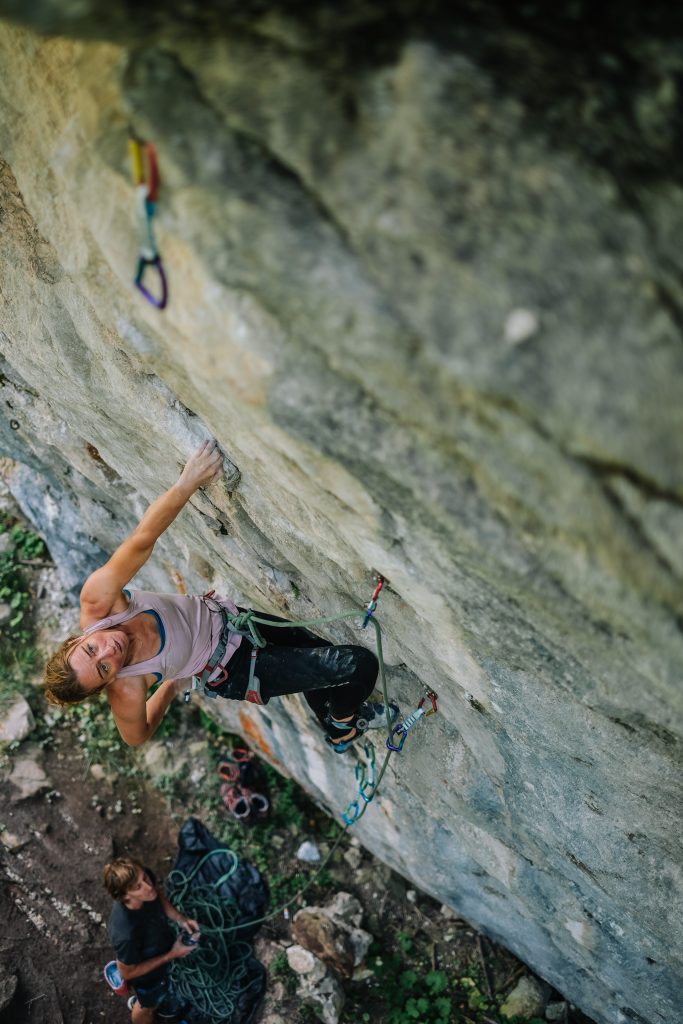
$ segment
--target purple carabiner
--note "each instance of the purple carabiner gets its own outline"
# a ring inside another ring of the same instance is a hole
[[[167,304],[168,294],[167,282],[161,259],[158,255],[150,259],[140,255],[134,284],[147,300],[149,302],[158,309],[163,310]],[[142,282],[145,272],[148,267],[155,267],[158,272],[161,285],[161,295],[158,299],[144,286]]]
[[[408,733],[403,727],[403,723],[400,723],[395,726],[392,732],[392,736],[387,738],[386,743],[387,749],[394,752],[401,752],[405,743]],[[393,744],[391,741],[393,736],[400,734],[401,737],[397,745]]]

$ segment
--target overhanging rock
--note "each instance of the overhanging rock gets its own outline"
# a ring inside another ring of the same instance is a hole
[[[553,38],[536,22],[509,22],[502,6],[481,25],[468,7],[458,22],[434,4],[431,21],[371,3],[338,16],[320,4],[297,16],[292,5],[206,5],[192,18],[171,2],[131,22],[128,7],[30,4],[35,28],[82,38],[42,38],[8,21],[0,27],[0,355],[0,447],[45,482],[57,532],[67,501],[82,529],[84,558],[111,551],[200,440],[215,434],[230,461],[228,477],[195,498],[162,542],[143,582],[158,589],[216,590],[298,620],[339,612],[369,597],[374,571],[388,578],[380,604],[392,693],[410,710],[427,683],[439,693],[440,713],[416,729],[356,831],[372,851],[505,944],[603,1024],[668,1024],[681,1019],[681,846],[683,443],[680,254],[683,202],[676,165],[676,36],[632,20],[605,29],[589,55],[562,11]],[[331,757],[298,697],[260,709],[217,702],[210,706],[333,811],[352,797],[352,759]],[[160,314],[131,287],[136,260],[133,187],[126,150],[128,128],[156,145],[161,174],[156,233],[169,277],[170,305]],[[567,47],[580,63],[581,97],[563,76]],[[0,14],[29,17],[8,0],[0,0]],[[353,627],[339,626],[328,635],[347,640]],[[640,69],[625,86],[621,66]]]

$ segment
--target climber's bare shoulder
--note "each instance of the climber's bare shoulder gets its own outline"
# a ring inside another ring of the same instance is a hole
[[[85,629],[90,625],[110,616],[126,611],[129,605],[129,599],[116,580],[116,585],[106,585],[111,583],[106,574],[102,577],[97,576],[105,570],[99,570],[90,576],[80,593],[80,620],[81,628]]]

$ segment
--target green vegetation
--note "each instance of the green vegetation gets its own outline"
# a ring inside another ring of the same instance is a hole
[[[270,974],[275,981],[280,981],[289,995],[293,995],[296,991],[298,982],[297,974],[289,967],[289,965],[285,951],[280,951],[272,958],[269,968]]]
[[[28,691],[27,677],[35,663],[36,657],[31,609],[32,598],[27,570],[31,563],[46,558],[46,550],[42,539],[33,531],[25,527],[6,512],[0,510],[0,535],[3,539],[0,554],[0,603],[8,605],[11,611],[11,615],[0,631],[0,661],[4,669],[0,682],[0,707],[6,706],[18,691]]]
[[[121,776],[129,778],[139,776],[141,769],[139,753],[133,748],[127,746],[122,742],[104,696],[99,697],[65,709],[57,709],[52,713],[53,721],[64,717],[77,738],[79,746],[87,763],[100,763],[105,769],[107,776]]]
[[[368,1023],[380,1019],[386,1024],[457,1024],[462,1021],[471,1024],[503,1024],[498,1010],[505,998],[501,993],[490,997],[481,965],[476,962],[453,962],[436,968],[431,944],[421,932],[414,936],[400,930],[384,933],[381,944],[376,941],[371,948],[367,963],[375,978],[352,985],[342,1021],[346,1024]]]

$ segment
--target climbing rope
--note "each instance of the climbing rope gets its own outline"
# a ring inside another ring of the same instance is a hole
[[[166,307],[168,296],[167,281],[156,241],[153,222],[155,213],[159,178],[155,147],[150,143],[143,143],[132,136],[129,140],[129,150],[136,189],[136,216],[138,224],[139,242],[139,255],[134,283],[147,301],[160,310]],[[155,268],[159,276],[160,294],[158,298],[142,283],[146,272],[149,267]]]
[[[373,799],[376,786],[375,779],[375,757],[374,748],[368,744],[364,744],[364,752],[368,762],[367,766],[361,762],[356,765],[355,772],[358,794],[365,805]],[[353,825],[360,815],[361,805],[357,799],[350,802],[345,810],[341,815],[342,819],[347,826]]]
[[[240,1008],[239,1004],[252,988],[260,986],[261,976],[250,971],[250,962],[253,955],[251,945],[245,941],[227,937],[241,927],[251,927],[252,921],[239,925],[240,911],[235,901],[220,895],[221,886],[235,873],[238,866],[237,856],[228,848],[220,848],[208,852],[188,874],[175,868],[166,879],[166,890],[169,900],[186,916],[198,921],[201,931],[199,943],[189,956],[174,960],[169,969],[174,993],[181,1003],[192,1006],[208,1024],[221,1024],[232,1019]],[[207,860],[215,856],[228,857],[230,867],[211,885],[191,883]]]

